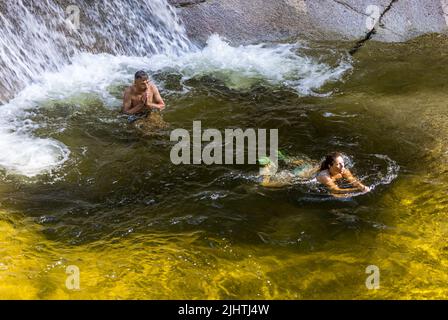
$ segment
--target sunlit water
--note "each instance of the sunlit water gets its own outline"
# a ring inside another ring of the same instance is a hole
[[[447,257],[447,146],[447,56],[448,40],[431,35],[405,44],[385,44],[369,43],[351,59],[341,43],[308,43],[292,40],[285,44],[264,44],[234,48],[215,35],[204,49],[193,50],[181,55],[159,54],[143,58],[82,53],[73,58],[73,62],[58,71],[43,73],[35,83],[26,87],[8,104],[1,107],[0,260],[0,297],[42,299],[80,298],[131,299],[201,299],[426,298],[446,298],[448,294]],[[342,200],[330,198],[312,182],[277,190],[266,189],[256,185],[257,166],[219,165],[173,165],[170,161],[169,129],[149,138],[137,132],[119,112],[123,88],[131,82],[133,73],[144,68],[160,88],[167,104],[164,117],[171,127],[191,130],[193,120],[202,120],[202,128],[278,128],[280,149],[291,156],[305,155],[318,161],[329,151],[340,150],[347,155],[353,171],[375,189],[369,194]],[[81,290],[73,291],[66,289],[66,269],[71,264],[80,268]],[[381,271],[380,290],[368,290],[365,285],[368,265],[377,265]]]

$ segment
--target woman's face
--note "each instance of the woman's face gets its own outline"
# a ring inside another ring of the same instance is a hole
[[[339,156],[340,157],[337,157],[330,168],[330,173],[335,174],[341,174],[344,172],[345,168],[345,164],[343,158]]]

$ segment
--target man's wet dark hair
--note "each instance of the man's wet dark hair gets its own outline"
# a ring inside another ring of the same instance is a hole
[[[329,154],[328,154],[322,162],[320,166],[320,167],[319,171],[323,171],[329,169],[333,164],[338,157],[343,157],[343,154],[339,152],[333,152]]]
[[[135,73],[135,80],[143,79],[147,79],[149,78],[148,74],[144,71],[140,70]]]

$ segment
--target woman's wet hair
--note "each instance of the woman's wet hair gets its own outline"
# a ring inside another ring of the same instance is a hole
[[[148,74],[144,71],[140,70],[135,73],[135,80],[143,79],[147,79],[149,78]]]
[[[343,157],[343,154],[339,152],[333,152],[329,154],[328,154],[322,162],[319,170],[320,171],[326,170],[330,168],[338,157]]]

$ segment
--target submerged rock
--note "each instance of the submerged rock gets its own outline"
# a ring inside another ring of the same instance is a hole
[[[155,136],[163,133],[163,130],[169,128],[169,124],[165,122],[160,112],[151,112],[149,116],[145,118],[135,121],[134,127],[145,136]]]

